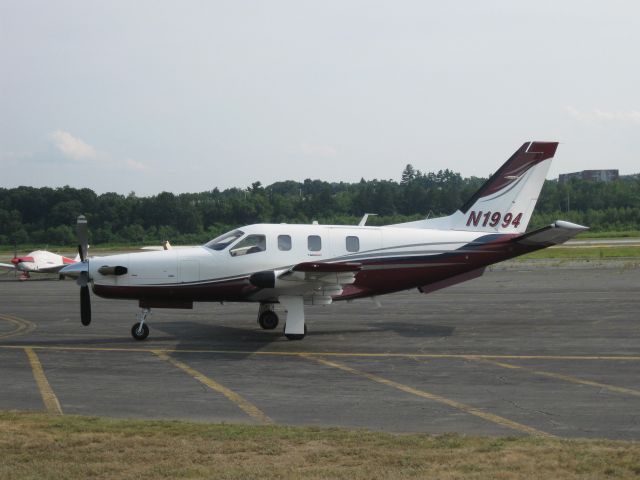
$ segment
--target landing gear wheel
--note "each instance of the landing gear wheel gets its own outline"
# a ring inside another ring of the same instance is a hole
[[[142,324],[139,322],[132,325],[131,333],[134,339],[140,341],[144,340],[148,337],[149,333],[149,328],[146,324]]]
[[[286,334],[285,332],[285,337],[289,340],[302,340],[305,336],[307,333],[307,328],[305,324],[304,329],[304,334]],[[285,324],[285,330],[286,328],[286,322]]]
[[[261,327],[266,330],[271,330],[276,328],[279,322],[279,317],[273,310],[268,310],[262,313],[261,313],[259,317],[258,322]]]

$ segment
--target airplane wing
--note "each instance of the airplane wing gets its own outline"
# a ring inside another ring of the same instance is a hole
[[[60,265],[56,265],[48,267],[42,267],[38,268],[37,273],[57,273],[63,268],[67,266],[68,265],[62,264]]]
[[[0,263],[0,268],[9,269],[15,270],[15,265],[12,264]]]
[[[354,284],[356,273],[362,269],[361,265],[356,263],[343,264],[319,262],[303,262],[284,270],[258,272],[250,276],[250,283],[258,288],[270,289],[270,295],[276,296],[287,295],[302,296],[308,304],[331,304],[333,297],[341,294],[345,285]]]
[[[579,233],[588,230],[588,227],[583,226],[569,222],[559,220],[550,225],[514,238],[512,241],[520,244],[545,247],[564,243]]]
[[[303,262],[292,267],[287,273],[299,272],[303,272],[311,277],[315,277],[322,276],[326,274],[356,272],[361,270],[361,264],[357,263],[346,263],[342,264],[319,262]]]

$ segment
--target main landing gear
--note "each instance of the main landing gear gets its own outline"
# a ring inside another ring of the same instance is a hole
[[[144,340],[148,337],[149,333],[149,328],[145,322],[146,318],[151,315],[151,310],[148,308],[144,308],[138,315],[139,322],[136,323],[132,326],[131,333],[134,339],[140,341]]]
[[[287,313],[287,319],[285,324],[284,333],[285,337],[290,340],[302,340],[305,336],[307,332],[304,317],[303,297],[299,296],[282,296],[278,298],[279,303],[284,307]],[[279,318],[277,314],[274,310],[274,304],[270,303],[262,303],[259,308],[258,315],[258,323],[264,330],[271,330],[276,328],[279,323]]]
[[[302,334],[294,334],[290,333],[290,334],[285,333],[285,336],[288,340],[302,340],[305,336],[307,332],[307,328],[305,324],[304,329],[304,333]],[[286,333],[286,322],[285,324],[285,331]]]
[[[304,302],[302,296],[291,296],[285,295],[278,298],[280,304],[284,307],[287,312],[287,319],[284,331],[285,337],[290,340],[301,340],[305,337],[307,330],[305,323],[304,310]]]
[[[260,305],[258,316],[258,323],[260,327],[266,330],[271,330],[276,328],[279,322],[279,318],[274,309],[273,304],[265,304]]]

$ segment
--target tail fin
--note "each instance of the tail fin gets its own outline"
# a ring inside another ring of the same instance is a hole
[[[558,146],[558,142],[525,142],[502,166],[460,209],[450,216],[397,225],[402,227],[446,229],[498,233],[521,233],[525,232],[542,187],[552,159]]]

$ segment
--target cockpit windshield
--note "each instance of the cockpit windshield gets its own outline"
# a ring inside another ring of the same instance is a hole
[[[235,231],[228,232],[220,236],[215,238],[204,245],[206,247],[213,250],[219,251],[223,250],[232,243],[239,238],[245,234],[240,230],[233,230]]]

